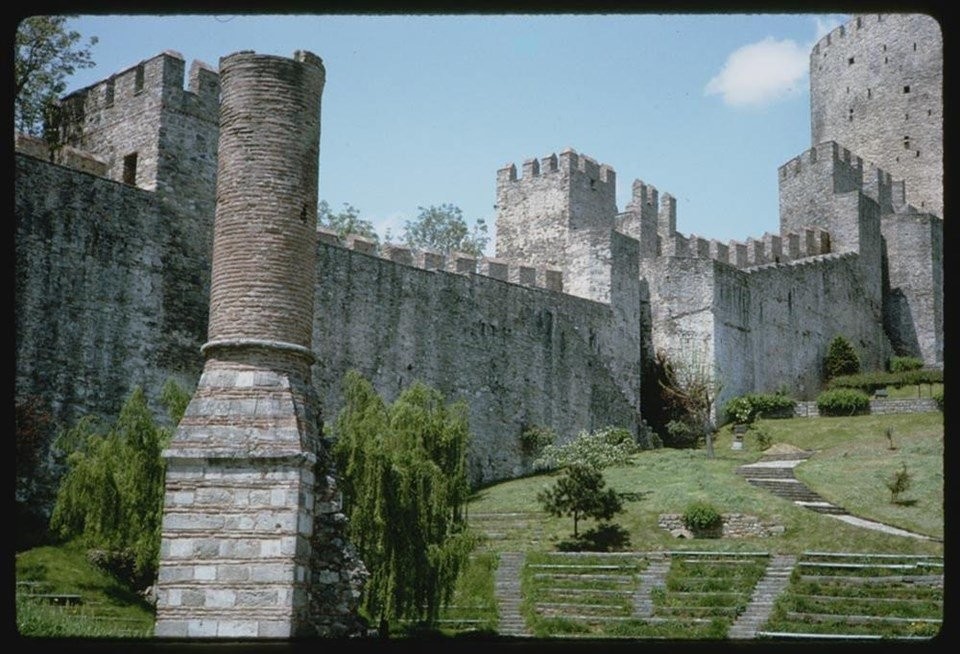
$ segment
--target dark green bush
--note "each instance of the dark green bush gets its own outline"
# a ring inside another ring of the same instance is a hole
[[[933,398],[939,410],[943,413],[944,407],[944,394],[942,390],[933,393]]]
[[[722,527],[722,516],[718,510],[712,505],[703,501],[697,501],[688,505],[681,517],[683,524],[692,531],[713,531]]]
[[[741,424],[749,424],[761,416],[769,418],[786,417],[792,417],[796,402],[785,394],[748,394],[732,399],[725,405],[724,410],[728,420]]]
[[[828,388],[847,388],[858,389],[869,394],[877,390],[888,386],[899,387],[910,385],[943,383],[943,371],[938,369],[920,369],[895,373],[891,372],[876,372],[839,376],[829,381]]]
[[[870,400],[868,395],[859,390],[844,388],[826,390],[817,397],[817,407],[820,414],[828,416],[846,416],[869,412]]]
[[[533,455],[537,454],[545,447],[554,443],[556,439],[556,433],[548,427],[535,425],[526,429],[521,433],[520,440],[521,451],[526,455]]]
[[[826,377],[829,379],[842,375],[848,375],[860,373],[860,363],[858,355],[850,342],[842,336],[838,334],[831,342],[828,347],[828,351],[824,361]]]
[[[664,445],[674,448],[696,448],[702,435],[701,431],[697,430],[694,426],[683,420],[673,420],[666,424],[667,438],[664,439]]]
[[[915,357],[901,356],[895,356],[891,358],[889,365],[889,370],[894,373],[898,373],[913,370],[917,370],[923,367],[923,361],[920,359]]]

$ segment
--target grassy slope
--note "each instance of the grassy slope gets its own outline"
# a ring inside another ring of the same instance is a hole
[[[656,525],[659,513],[679,513],[694,499],[707,499],[725,513],[748,513],[785,526],[784,536],[744,539],[697,540],[697,547],[792,552],[808,550],[865,551],[942,554],[942,544],[888,535],[856,527],[800,507],[751,486],[734,472],[737,466],[757,460],[761,453],[748,433],[745,451],[732,451],[730,431],[724,428],[716,439],[716,459],[708,460],[704,450],[661,450],[642,452],[634,457],[633,465],[610,468],[604,472],[607,484],[620,492],[641,493],[642,499],[625,503],[626,510],[614,520],[630,533],[630,547],[637,550],[678,548],[684,545]],[[795,473],[821,495],[857,514],[938,537],[943,535],[942,484],[942,414],[924,414],[763,421],[774,443],[787,443],[803,449],[818,450],[814,458],[800,465]],[[536,492],[554,483],[554,475],[539,475],[492,486],[477,493],[470,505],[471,513],[530,512],[526,521],[507,531],[507,539],[489,541],[488,548],[503,551],[514,549],[551,549],[572,532],[572,518],[552,518],[537,510]],[[889,493],[873,472],[895,468],[888,463],[903,458],[915,476],[915,488],[904,495],[918,500],[912,507],[889,504]],[[884,428],[893,427],[898,451],[888,451]],[[589,528],[593,521],[584,521],[582,528]]]
[[[32,629],[40,627],[42,635],[71,636],[104,636],[121,633],[132,636],[151,636],[153,627],[153,613],[141,598],[107,574],[93,567],[87,562],[83,549],[69,544],[55,547],[47,545],[16,554],[16,581],[39,581],[45,584],[44,592],[59,594],[79,594],[83,602],[78,608],[67,611],[42,605],[27,607],[32,610],[18,610],[18,629],[22,635],[38,635]],[[55,620],[55,633],[50,633],[51,617]]]

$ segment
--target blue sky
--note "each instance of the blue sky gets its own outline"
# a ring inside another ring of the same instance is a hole
[[[321,113],[320,195],[336,210],[349,202],[383,234],[389,228],[396,237],[421,206],[449,203],[459,206],[469,222],[483,217],[495,236],[495,180],[498,167],[570,148],[612,166],[617,173],[617,204],[621,210],[629,200],[632,181],[638,178],[677,198],[679,232],[724,240],[744,238],[778,230],[777,167],[810,147],[808,56],[813,42],[847,18],[843,15],[725,14],[536,15],[486,15],[80,16],[70,21],[71,28],[100,40],[92,50],[97,66],[74,75],[67,91],[79,89],[168,49],[217,67],[219,58],[241,49],[290,57],[296,49],[310,50],[323,58],[327,73]]]

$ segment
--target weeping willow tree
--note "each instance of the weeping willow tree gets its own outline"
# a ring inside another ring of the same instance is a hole
[[[441,393],[418,382],[403,392],[392,405],[386,405],[373,388],[358,372],[350,371],[344,379],[345,404],[335,423],[336,442],[333,452],[338,467],[350,537],[370,573],[361,607],[368,617],[379,622],[382,635],[388,634],[390,621],[405,620],[434,626],[442,607],[450,603],[457,579],[476,541],[466,528],[465,505],[470,491],[465,463],[469,434],[466,404],[446,404]]]
[[[67,471],[61,482],[51,518],[51,529],[61,538],[78,540],[82,545],[100,552],[96,560],[126,580],[140,586],[152,584],[158,564],[164,485],[164,463],[160,453],[171,437],[171,430],[156,424],[142,389],[136,387],[125,403],[114,425],[105,430],[91,418],[84,418],[58,438],[55,448],[66,453]],[[172,382],[168,382],[160,395],[174,424],[182,417],[189,395]]]

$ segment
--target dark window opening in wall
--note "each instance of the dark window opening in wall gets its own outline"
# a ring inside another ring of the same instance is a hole
[[[920,154],[920,152],[918,149],[915,153],[915,157],[918,158],[919,158]]]
[[[135,79],[134,92],[137,93],[141,92],[143,90],[144,82],[144,68],[142,64],[137,66],[135,73]]]
[[[123,163],[123,184],[136,185],[137,162],[138,156],[136,152],[124,156]]]
[[[860,28],[862,23],[862,19],[861,17],[857,17],[856,22],[856,26],[858,29]]]
[[[910,145],[910,138],[909,136],[905,136],[904,135],[903,140],[904,149],[909,149]]]
[[[930,109],[927,110],[927,115],[930,116],[932,115],[932,110]]]
[[[913,50],[916,51],[917,49],[917,45],[914,41],[913,46]]]
[[[888,62],[888,57],[885,56],[884,59],[884,63],[887,64]]]
[[[872,92],[870,88],[868,88],[867,91],[867,98],[870,99],[872,95]]]
[[[855,58],[853,57],[849,57],[847,61],[848,61],[848,65],[852,65],[855,61]]]
[[[907,121],[909,120],[909,113],[905,113],[905,117],[904,120]]]
[[[850,89],[848,85],[846,88],[846,93],[849,93],[850,91]]]
[[[105,92],[105,106],[109,107],[113,106],[115,97],[115,92],[114,79],[110,78],[106,83]]]
[[[908,85],[904,85],[903,89],[903,93],[908,94],[906,93],[910,93],[910,86]]]
[[[854,111],[851,107],[848,111],[848,121],[852,121],[854,116]]]

